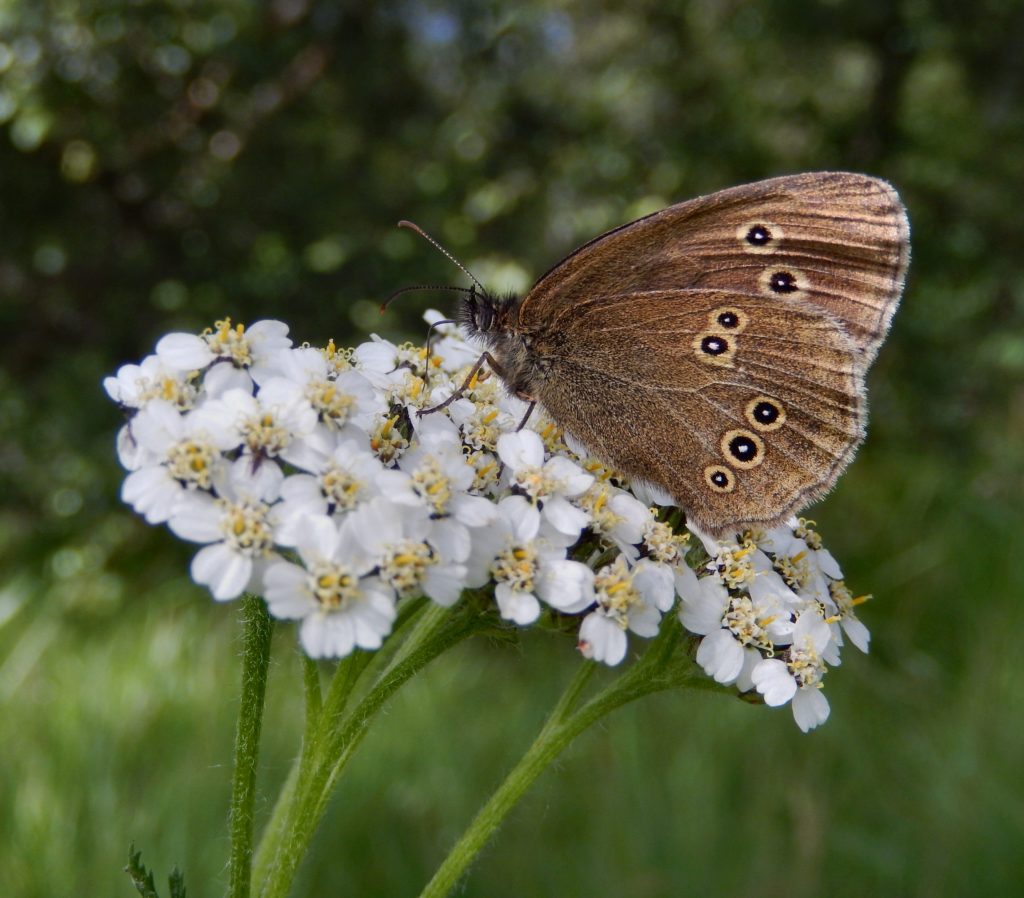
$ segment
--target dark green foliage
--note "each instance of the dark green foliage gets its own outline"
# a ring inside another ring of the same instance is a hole
[[[822,732],[802,738],[784,713],[715,698],[661,697],[621,713],[546,776],[471,872],[469,894],[733,895],[784,890],[790,896],[1017,894],[1024,875],[1019,847],[1024,706],[1020,646],[1024,573],[1024,214],[1024,4],[999,0],[970,3],[597,2],[584,4],[174,0],[10,4],[0,33],[0,709],[5,721],[0,753],[0,892],[13,895],[118,894],[120,855],[128,834],[185,863],[204,895],[223,890],[237,656],[233,613],[187,583],[190,549],[122,508],[112,442],[120,417],[100,388],[101,376],[148,353],[163,332],[271,316],[289,321],[296,340],[356,342],[370,332],[422,340],[421,310],[452,296],[403,296],[381,319],[379,301],[405,283],[461,283],[456,269],[396,222],[408,217],[439,238],[491,288],[523,287],[583,239],[667,202],[752,179],[801,170],[843,168],[883,175],[899,187],[911,214],[914,253],[905,301],[871,376],[871,436],[837,490],[812,513],[854,588],[877,596],[862,611],[876,638],[869,659],[853,656],[827,679],[834,715]],[[537,633],[515,649],[483,644],[462,649],[399,698],[354,763],[305,869],[302,894],[414,894],[532,731],[575,663],[570,645]],[[281,631],[259,785],[272,796],[301,734],[301,674]]]
[[[141,861],[141,851],[136,851],[133,843],[129,849],[129,861],[124,870],[129,876],[136,889],[143,898],[160,898],[154,883],[154,877],[152,871],[147,869]],[[169,875],[168,880],[169,898],[186,898],[183,873],[176,866]]]

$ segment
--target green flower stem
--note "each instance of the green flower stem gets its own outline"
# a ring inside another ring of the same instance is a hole
[[[682,633],[677,620],[672,616],[641,658],[595,696],[575,710],[584,689],[598,664],[586,662],[563,694],[532,745],[482,808],[422,892],[420,898],[442,898],[450,893],[475,857],[529,787],[576,736],[616,708],[654,692],[690,685],[702,687],[704,682],[686,653],[677,649]]]
[[[320,721],[323,701],[317,662],[297,649],[302,666],[305,703],[305,722],[302,746],[308,745],[313,738]],[[295,760],[279,792],[270,818],[265,827],[260,844],[279,844],[298,779],[302,760],[308,756],[303,751]],[[254,862],[252,882],[261,882],[266,874],[262,866],[265,861],[265,854],[258,851]]]
[[[254,881],[262,884],[261,898],[283,898],[288,894],[298,868],[321,819],[338,778],[360,743],[377,712],[400,687],[442,652],[476,632],[491,626],[490,616],[481,614],[471,603],[464,602],[452,609],[441,609],[431,603],[426,605],[409,635],[362,699],[346,713],[345,709],[360,674],[367,665],[365,652],[354,655],[340,665],[323,703],[319,724],[303,749],[298,771],[279,825],[268,827],[257,853]]]
[[[305,718],[304,741],[308,741],[319,722],[323,704],[319,671],[316,661],[303,653],[299,653],[302,665],[305,706]]]
[[[273,625],[262,599],[248,594],[242,599],[243,643],[243,662],[242,685],[236,735],[233,783],[229,821],[230,835],[230,874],[228,895],[232,898],[248,898],[250,891],[253,833],[253,817],[256,771],[268,673]]]
[[[356,652],[337,664],[326,699],[321,693],[318,663],[300,652],[303,666],[303,682],[306,701],[306,718],[301,752],[296,758],[278,795],[270,818],[264,830],[254,859],[252,882],[257,883],[265,882],[269,876],[269,868],[274,863],[291,816],[294,812],[294,798],[301,772],[308,769],[314,758],[313,746],[317,741],[325,704],[329,709],[328,713],[336,719],[344,709],[360,681],[374,682],[374,673],[378,666],[385,666],[403,641],[400,637],[401,631],[423,611],[426,602],[410,602],[401,610],[391,635],[376,653]]]

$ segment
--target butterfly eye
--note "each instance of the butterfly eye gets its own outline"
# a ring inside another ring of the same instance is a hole
[[[704,474],[705,480],[713,491],[721,493],[730,493],[735,487],[735,476],[729,469],[719,465],[712,465],[705,468]]]
[[[757,435],[752,432],[744,430],[730,430],[722,437],[721,448],[726,460],[734,467],[745,469],[753,468],[761,463],[764,457],[764,443]]]
[[[748,422],[756,429],[764,432],[777,430],[785,423],[786,417],[785,411],[777,401],[765,396],[758,396],[750,401],[745,408],[745,416]]]

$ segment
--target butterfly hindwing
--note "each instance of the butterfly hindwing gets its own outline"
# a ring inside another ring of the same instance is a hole
[[[647,291],[586,303],[577,309],[572,332],[535,347],[550,369],[540,399],[554,419],[598,456],[632,476],[651,481],[668,490],[701,529],[717,534],[744,524],[773,525],[830,487],[852,455],[864,431],[863,381],[858,348],[831,314],[787,298],[769,299],[759,295],[700,289]]]

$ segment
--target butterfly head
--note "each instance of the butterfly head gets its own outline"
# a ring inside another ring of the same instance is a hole
[[[474,285],[461,301],[458,313],[458,322],[469,335],[481,338],[493,346],[503,341],[503,338],[516,328],[518,307],[521,303],[520,297],[513,293],[498,295],[477,289]]]

